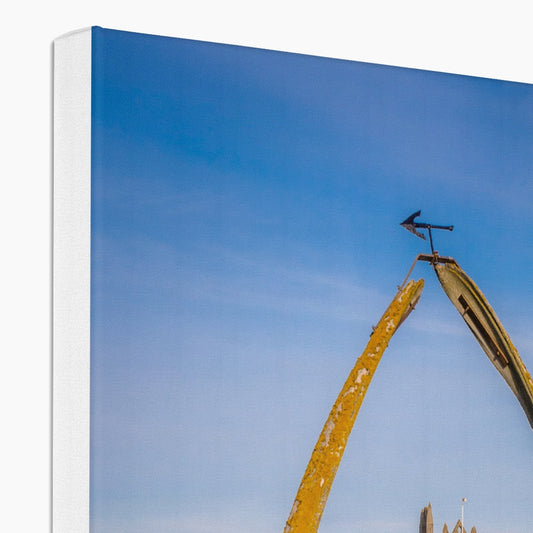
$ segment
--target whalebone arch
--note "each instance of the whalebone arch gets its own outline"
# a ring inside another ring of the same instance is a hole
[[[421,296],[425,280],[407,281],[418,260],[430,262],[444,291],[458,311],[488,357],[516,396],[533,428],[533,381],[523,362],[498,318],[479,289],[460,267],[453,258],[439,256],[432,247],[432,255],[418,254],[404,281],[375,328],[367,345],[351,371],[332,408],[309,460],[284,529],[284,533],[315,533],[318,529],[331,487],[342,458],[347,442],[363,400],[383,354],[392,336],[414,308]],[[453,230],[453,226],[447,227],[431,226],[441,229]],[[413,222],[408,218],[402,225]],[[470,533],[477,533],[474,527]],[[456,525],[452,533],[458,531]]]

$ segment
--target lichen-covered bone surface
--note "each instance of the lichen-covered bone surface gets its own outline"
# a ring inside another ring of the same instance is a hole
[[[399,326],[416,304],[422,292],[424,282],[421,278],[418,282],[410,281],[404,288],[400,289],[374,329],[366,348],[357,360],[335,402],[316,444],[305,472],[284,529],[284,533],[312,533],[317,531],[335,475],[337,471],[351,431],[369,385],[385,350],[392,336]]]
[[[458,264],[436,264],[434,268],[442,288],[461,315],[491,362],[501,375],[514,393],[525,413],[533,429],[533,380],[509,336],[485,297],[481,291],[473,281],[462,269]]]

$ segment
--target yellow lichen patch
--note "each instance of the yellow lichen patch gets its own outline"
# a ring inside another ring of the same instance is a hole
[[[348,438],[369,385],[383,353],[395,331],[417,302],[423,289],[424,282],[421,278],[418,282],[411,281],[398,292],[375,328],[363,353],[357,360],[338,396],[332,408],[309,461],[283,533],[316,533],[337,470],[341,460]]]

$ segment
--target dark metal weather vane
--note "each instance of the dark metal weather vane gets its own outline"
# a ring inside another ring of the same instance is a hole
[[[423,229],[427,229],[428,231],[429,238],[431,249],[432,254],[434,254],[433,240],[432,239],[431,229],[441,229],[445,230],[452,231],[454,227],[453,225],[447,226],[440,225],[436,225],[420,222],[415,222],[414,219],[421,215],[421,211],[419,210],[411,215],[400,224],[402,226],[409,231],[422,239],[427,240],[424,234],[417,231],[417,228]]]

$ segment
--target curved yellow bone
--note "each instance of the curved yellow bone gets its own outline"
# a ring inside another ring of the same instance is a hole
[[[376,326],[362,355],[358,358],[333,406],[315,447],[303,477],[291,511],[283,533],[316,533],[337,470],[341,460],[349,436],[366,392],[380,360],[393,334],[417,303],[423,289],[424,279],[415,282],[411,280],[404,288],[400,289]]]
[[[518,352],[512,343],[506,331],[486,299],[474,282],[462,269],[458,264],[435,264],[434,268],[443,289],[453,304],[457,309],[492,363],[507,383],[520,403],[533,429],[533,381]]]

